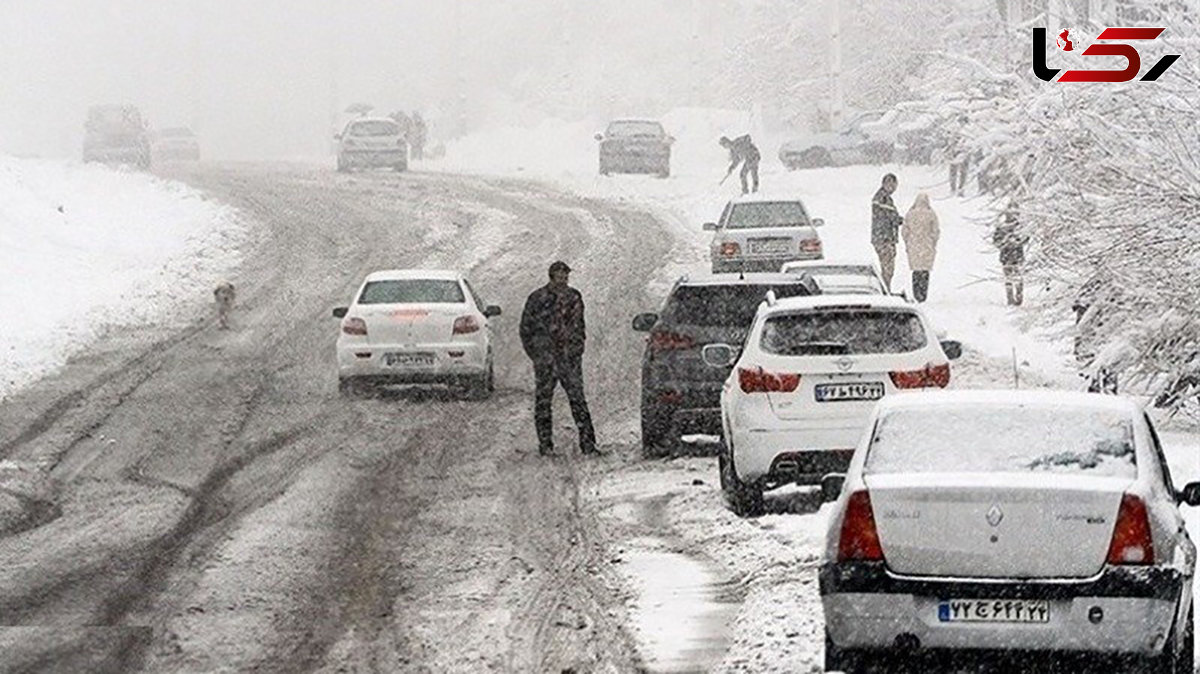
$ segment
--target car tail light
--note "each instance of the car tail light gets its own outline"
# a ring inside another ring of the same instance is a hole
[[[740,254],[740,245],[735,242],[723,242],[720,247],[720,254],[723,256],[735,256]]]
[[[668,331],[655,331],[650,334],[649,343],[651,351],[656,352],[693,349],[696,345],[695,340],[689,336]]]
[[[1154,555],[1151,531],[1147,509],[1144,502],[1138,497],[1131,494],[1124,494],[1121,503],[1115,524],[1107,560],[1110,565],[1149,565],[1154,563]]]
[[[763,393],[778,392],[789,393],[796,390],[800,381],[800,374],[779,374],[766,372],[760,367],[754,368],[738,368],[739,386],[744,393]]]
[[[850,494],[841,528],[838,549],[838,561],[882,561],[884,557],[874,517],[869,492],[864,489]]]
[[[822,250],[822,243],[820,239],[816,238],[809,239],[801,239],[799,246],[800,253],[820,253]]]
[[[480,322],[473,316],[469,315],[457,318],[454,322],[453,327],[453,335],[475,333],[481,329]]]
[[[342,330],[344,334],[352,335],[367,336],[367,327],[365,319],[354,317],[345,318],[342,324]]]
[[[896,371],[890,372],[890,377],[895,387],[899,389],[932,388],[932,387],[945,388],[950,382],[950,368],[948,364],[928,365],[921,370],[907,371]]]

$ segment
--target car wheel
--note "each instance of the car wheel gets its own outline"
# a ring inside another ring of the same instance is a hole
[[[470,380],[466,387],[465,393],[466,397],[472,400],[484,400],[490,397],[494,390],[494,368],[490,356],[489,357],[486,373]]]
[[[346,378],[339,378],[338,385],[339,393],[345,397],[359,397],[365,395],[368,391],[368,387],[361,381],[355,378],[348,377]]]
[[[650,403],[643,402],[641,416],[642,456],[646,458],[655,458],[672,455],[677,449],[678,441],[673,432],[673,425],[670,413]]]
[[[864,674],[871,671],[869,659],[862,653],[850,650],[841,649],[835,646],[826,631],[825,642],[824,671],[829,672],[842,672],[846,674]]]
[[[733,463],[733,452],[731,443],[727,441],[726,446],[719,460],[719,467],[722,472],[720,481],[727,502],[731,510],[740,517],[756,517],[762,515],[765,509],[762,488],[756,485],[742,482],[737,476]]]
[[[1182,644],[1177,656],[1177,660],[1175,664],[1175,674],[1194,674],[1195,667],[1194,662],[1195,643],[1194,626],[1194,600],[1189,607],[1189,612],[1186,620],[1182,637]]]

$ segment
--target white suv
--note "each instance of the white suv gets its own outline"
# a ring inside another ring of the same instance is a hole
[[[392,270],[374,272],[367,277],[356,293],[351,306],[335,308],[332,316],[342,319],[336,350],[340,391],[349,394],[359,393],[372,386],[394,384],[445,384],[476,399],[486,398],[493,390],[493,356],[489,318],[500,315],[500,307],[484,304],[463,276],[454,271]]]
[[[734,512],[744,516],[762,512],[764,490],[790,484],[818,485],[827,474],[844,473],[875,403],[884,396],[901,390],[946,387],[950,379],[949,359],[960,355],[961,345],[953,341],[940,342],[920,308],[890,296],[854,295],[804,297],[776,300],[770,295],[760,307],[740,355],[732,345],[718,344],[704,347],[704,362],[714,367],[736,363],[720,394],[725,447],[719,458],[720,483]]]

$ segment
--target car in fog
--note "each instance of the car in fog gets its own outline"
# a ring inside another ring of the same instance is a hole
[[[1173,674],[1193,672],[1193,578],[1196,554],[1178,505],[1200,505],[1200,482],[1176,491],[1153,422],[1135,401],[1115,396],[1057,391],[950,391],[889,397],[878,403],[844,479],[831,477],[829,488],[840,493],[831,512],[819,578],[826,628],[826,671],[897,671],[909,660],[929,654],[965,656],[1022,656],[1043,663],[1062,656],[1087,656],[1090,671],[1131,671]],[[1027,671],[1015,662],[1002,671]]]
[[[131,105],[97,105],[88,109],[82,151],[82,161],[132,165],[144,169],[149,168],[152,160],[149,134],[146,122],[138,108]]]
[[[895,148],[895,139],[883,120],[889,112],[882,110],[863,111],[852,116],[835,131],[810,134],[803,137],[787,141],[781,145],[778,155],[781,162],[788,170],[864,164],[878,164],[892,161]]]
[[[822,219],[810,217],[802,201],[795,199],[779,199],[755,195],[747,195],[727,202],[717,223],[704,223],[703,230],[714,232],[710,247],[711,272],[716,273],[761,271],[773,272],[789,261],[819,259],[823,258],[823,245],[817,229],[825,223]]]
[[[887,294],[887,290],[877,266],[874,262],[862,260],[839,260],[824,259],[820,260],[796,261],[785,263],[781,269],[782,273],[807,275],[816,283],[822,294]]]
[[[338,141],[337,158],[337,171],[344,172],[356,169],[388,167],[398,171],[406,171],[408,164],[408,145],[406,137],[400,125],[390,118],[358,118],[349,122],[341,133],[333,137]]]
[[[646,457],[674,453],[683,434],[720,435],[720,390],[730,368],[706,366],[701,357],[701,350],[709,343],[741,344],[767,291],[774,292],[777,297],[808,296],[816,293],[812,280],[805,277],[775,273],[685,275],[675,282],[658,313],[641,313],[632,320],[634,330],[648,333],[642,361],[641,390],[641,428],[643,453]]]
[[[603,134],[596,134],[595,139],[599,144],[599,173],[606,176],[615,173],[648,173],[667,178],[670,174],[671,147],[675,139],[668,135],[660,122],[652,120],[633,119],[611,121]]]
[[[369,274],[356,292],[351,305],[333,309],[333,316],[342,320],[336,344],[339,390],[347,394],[361,393],[382,385],[438,384],[473,399],[487,398],[494,389],[494,362],[490,319],[501,314],[500,307],[485,304],[466,279],[455,271],[407,270],[386,270]]]
[[[785,299],[770,297],[760,306],[744,345],[711,343],[702,350],[704,362],[714,367],[734,365],[721,390],[720,405],[725,447],[718,461],[720,484],[733,511],[743,517],[763,512],[763,491],[790,484],[818,485],[828,473],[844,473],[877,400],[900,391],[947,387],[951,375],[950,360],[961,355],[961,345],[953,341],[940,342],[922,309],[889,295],[822,296]]]
[[[200,161],[200,148],[199,141],[192,129],[185,127],[171,127],[156,131],[153,135],[152,152],[155,159],[170,161],[178,160],[187,161]]]

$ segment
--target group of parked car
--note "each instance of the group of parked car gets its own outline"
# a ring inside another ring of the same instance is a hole
[[[712,274],[680,278],[658,312],[635,316],[632,327],[648,334],[642,369],[642,441],[647,457],[675,453],[686,434],[719,436],[717,474],[730,509],[742,517],[764,513],[765,491],[788,485],[818,487],[825,501],[833,501],[819,577],[825,614],[825,671],[902,671],[923,659],[986,654],[993,660],[1032,654],[1099,664],[1099,671],[1193,672],[1192,579],[1196,554],[1178,507],[1200,505],[1200,482],[1176,490],[1152,419],[1134,400],[1088,393],[945,390],[962,347],[942,336],[919,306],[889,294],[872,261],[824,259],[816,228],[801,203],[750,199],[729,202],[714,229]],[[773,272],[752,271],[779,261],[745,255],[758,238],[784,240],[772,254],[792,257]],[[765,203],[773,215],[742,231],[741,208],[760,214]]]
[[[149,169],[153,163],[160,161],[198,161],[200,157],[200,148],[198,139],[193,131],[186,127],[172,127],[153,130],[135,105],[97,105],[88,109],[82,151],[82,161],[132,165],[142,169]]]

